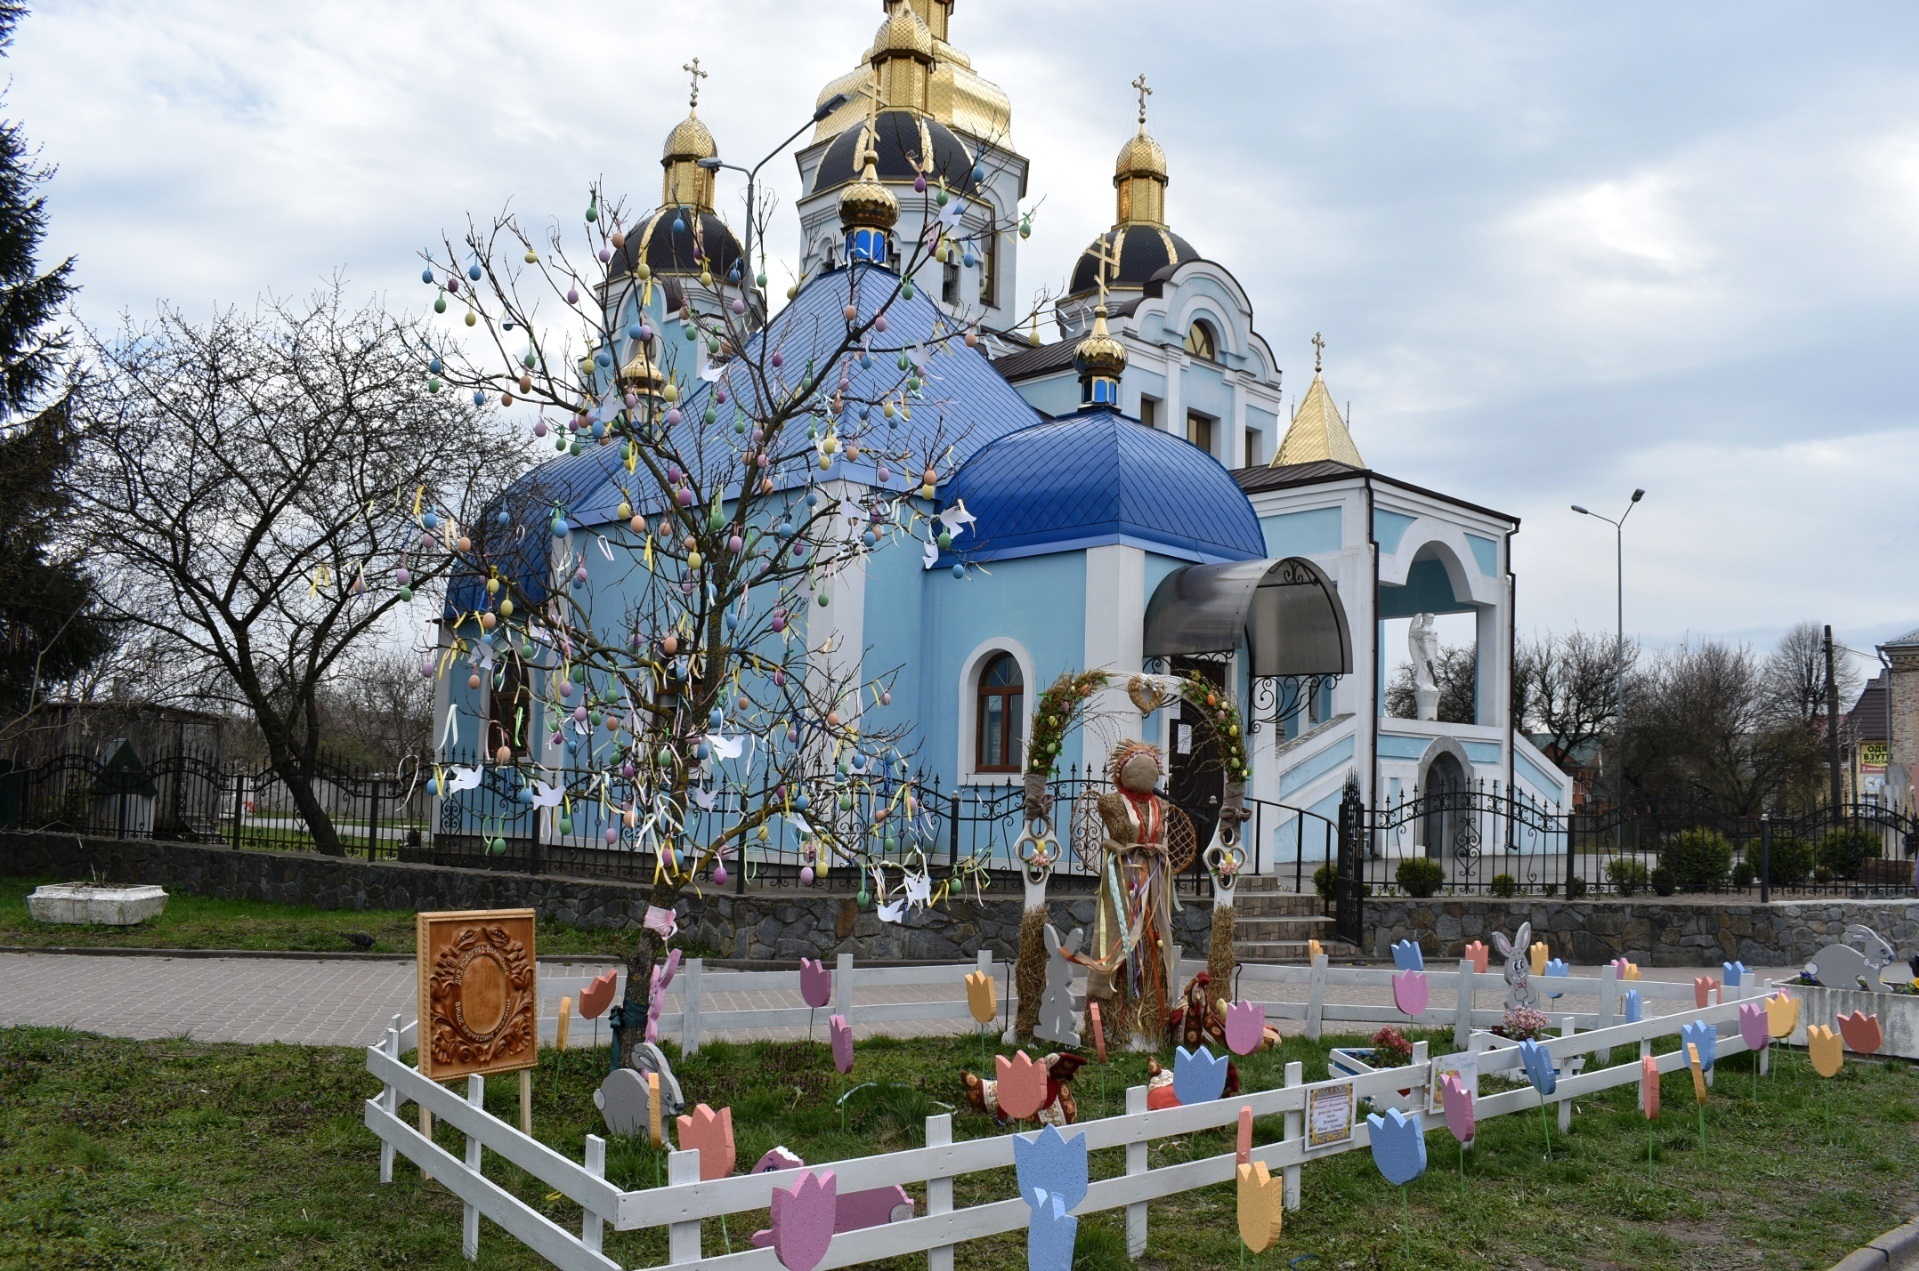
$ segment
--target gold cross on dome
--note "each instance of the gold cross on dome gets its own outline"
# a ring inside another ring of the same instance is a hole
[[[690,108],[696,108],[700,89],[700,79],[711,77],[709,73],[700,69],[700,59],[696,56],[688,63],[683,65],[682,69],[690,73],[691,81]]]
[[[1322,355],[1325,342],[1320,333],[1316,331],[1311,343],[1315,348],[1315,370],[1316,374],[1322,370]]]
[[[1119,236],[1116,232],[1109,236],[1103,235],[1098,238],[1092,253],[1097,264],[1096,275],[1100,307],[1105,307],[1107,300],[1109,273],[1116,279],[1119,262],[1117,250]]]
[[[865,98],[865,142],[856,148],[854,163],[856,167],[863,165],[867,149],[871,149],[874,159],[877,164],[877,117],[882,100],[881,85],[877,69],[869,68],[868,74],[856,90],[853,96]]]
[[[1147,85],[1145,74],[1142,72],[1131,84],[1137,90],[1139,97],[1138,119],[1142,129],[1146,121],[1147,99],[1155,91]]]

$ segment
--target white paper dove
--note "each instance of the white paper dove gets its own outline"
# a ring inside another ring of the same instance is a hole
[[[449,777],[447,793],[456,793],[464,790],[476,788],[480,782],[482,771],[479,767],[462,767],[456,766],[448,769]]]
[[[564,786],[559,784],[551,784],[535,779],[532,784],[533,795],[532,804],[535,808],[550,808],[558,806],[561,802],[564,794]]]

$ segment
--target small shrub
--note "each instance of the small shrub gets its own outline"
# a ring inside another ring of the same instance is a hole
[[[1411,897],[1420,898],[1429,897],[1436,893],[1444,881],[1445,869],[1439,862],[1422,857],[1410,857],[1400,861],[1395,874],[1395,879],[1399,887]]]
[[[1838,878],[1850,880],[1857,878],[1866,861],[1881,855],[1881,845],[1877,836],[1861,829],[1846,827],[1835,827],[1827,832],[1818,843],[1817,863]]]
[[[1692,828],[1675,833],[1661,850],[1661,864],[1670,870],[1676,884],[1688,887],[1710,887],[1719,884],[1725,877],[1732,863],[1732,847],[1724,836],[1714,831],[1700,828]]]
[[[1733,866],[1731,874],[1731,880],[1734,887],[1743,889],[1751,886],[1756,878],[1756,870],[1748,861],[1742,860]]]
[[[1371,1059],[1374,1068],[1401,1066],[1411,1063],[1413,1050],[1411,1042],[1398,1029],[1389,1026],[1380,1030],[1372,1039],[1373,1052]]]
[[[1638,860],[1617,858],[1608,862],[1606,873],[1608,880],[1622,896],[1631,896],[1647,887],[1650,881],[1648,867]]]
[[[1558,883],[1546,883],[1544,886],[1544,894],[1549,897],[1553,897],[1557,896],[1559,887]]]
[[[1816,863],[1815,845],[1804,839],[1789,834],[1772,838],[1767,850],[1771,884],[1775,886],[1792,886],[1801,882],[1812,873]],[[1759,849],[1756,845],[1749,849],[1749,855],[1757,856]]]
[[[1829,868],[1821,864],[1813,872],[1815,882],[1821,885],[1826,885],[1835,881],[1835,873]]]
[[[1315,890],[1323,902],[1331,903],[1335,897],[1337,866],[1329,862],[1318,867],[1313,873],[1313,883]]]
[[[1664,898],[1673,895],[1676,889],[1676,884],[1672,871],[1663,864],[1651,870],[1650,880],[1654,893]]]
[[[1503,898],[1512,898],[1518,894],[1518,882],[1514,876],[1508,873],[1501,873],[1494,876],[1490,883],[1490,890],[1496,896]]]
[[[1566,885],[1567,900],[1577,900],[1583,897],[1588,889],[1588,882],[1581,876],[1575,875],[1568,878]]]

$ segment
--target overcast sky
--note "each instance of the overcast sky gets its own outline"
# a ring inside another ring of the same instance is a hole
[[[1463,4],[958,0],[953,39],[1014,101],[1013,143],[1032,160],[1029,207],[1045,200],[1021,259],[1021,290],[1060,285],[1080,248],[1112,219],[1111,160],[1133,125],[1132,77],[1144,70],[1155,87],[1151,128],[1170,154],[1169,222],[1243,281],[1295,392],[1310,378],[1311,333],[1325,332],[1328,386],[1352,407],[1357,445],[1376,469],[1516,514],[1521,631],[1613,624],[1613,530],[1567,510],[1575,501],[1616,515],[1636,485],[1649,493],[1628,524],[1626,626],[1656,644],[1703,633],[1767,643],[1796,620],[1830,621],[1855,648],[1919,626],[1919,354],[1919,8],[1902,4]],[[727,157],[751,162],[805,118],[822,83],[853,66],[882,15],[879,0],[711,0],[668,7],[474,0],[411,3],[45,0],[17,34],[6,106],[53,163],[51,252],[78,255],[82,318],[96,325],[170,300],[191,312],[309,288],[335,269],[397,306],[423,305],[418,248],[502,206],[576,223],[593,178],[647,206],[658,198],[660,144],[687,105],[681,64],[696,53],[711,72],[702,109]],[[798,181],[783,161],[768,169],[788,210]],[[772,246],[794,256],[790,210]],[[738,216],[738,187],[722,185],[722,211]]]

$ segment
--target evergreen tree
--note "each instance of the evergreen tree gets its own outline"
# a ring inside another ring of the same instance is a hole
[[[92,615],[92,586],[74,554],[63,550],[67,502],[58,482],[74,454],[75,438],[67,420],[68,332],[59,322],[62,308],[74,291],[72,257],[41,273],[36,259],[47,229],[47,212],[41,188],[49,176],[17,121],[0,119],[0,729],[42,699],[47,685],[81,669],[108,646],[106,631]],[[4,52],[27,8],[17,0],[0,0],[0,52]]]

